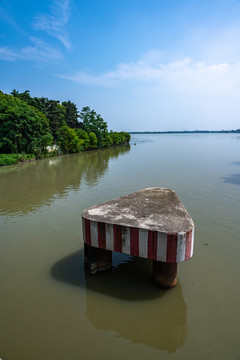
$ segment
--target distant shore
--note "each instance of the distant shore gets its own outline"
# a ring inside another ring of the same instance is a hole
[[[222,133],[240,133],[240,129],[236,129],[238,130],[219,130],[215,131],[211,130],[204,130],[182,131],[142,131],[144,132],[138,131],[130,131],[129,134],[189,134],[213,133],[217,133],[215,134]]]

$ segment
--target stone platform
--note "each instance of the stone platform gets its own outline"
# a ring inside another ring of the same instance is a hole
[[[89,269],[91,274],[111,267],[111,259],[112,251],[120,252],[153,260],[153,275],[155,282],[164,287],[170,287],[176,285],[177,279],[177,263],[186,261],[193,256],[194,232],[194,224],[192,220],[175,192],[169,189],[161,188],[148,188],[94,206],[82,212],[83,230],[83,238],[85,245],[85,262]],[[170,280],[171,286],[169,286],[169,281],[165,281],[159,280],[162,276],[167,277],[167,273],[171,274],[174,279]]]

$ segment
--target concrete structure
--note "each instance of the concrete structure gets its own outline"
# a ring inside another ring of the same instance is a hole
[[[148,188],[92,207],[82,212],[83,228],[83,238],[85,245],[85,266],[88,267],[91,274],[110,268],[112,263],[112,251],[120,252],[153,260],[153,278],[157,285],[167,288],[177,285],[177,264],[187,260],[192,257],[193,253],[194,235],[194,224],[186,210],[174,191],[163,188]]]

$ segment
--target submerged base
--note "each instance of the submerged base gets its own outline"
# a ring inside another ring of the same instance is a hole
[[[88,245],[84,242],[84,266],[88,269],[90,274],[93,275],[100,271],[106,270],[112,267],[112,251],[93,247]]]
[[[112,251],[98,248],[88,245],[84,242],[84,265],[88,270],[91,275],[95,274],[99,271],[103,271],[112,268]],[[162,288],[170,288],[174,287],[177,283],[177,263],[167,263],[159,261],[153,261],[153,273],[152,273],[155,284]]]
[[[153,261],[153,279],[156,285],[160,286],[162,288],[171,288],[177,285],[177,263],[167,263],[159,261]]]

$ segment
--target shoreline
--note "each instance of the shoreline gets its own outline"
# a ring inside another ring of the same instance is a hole
[[[7,164],[1,165],[0,163],[0,168],[7,166],[12,166],[36,161],[45,159],[49,159],[56,158],[60,156],[70,155],[75,154],[79,154],[84,153],[88,151],[99,151],[103,150],[120,146],[125,146],[129,145],[130,146],[129,142],[125,142],[127,143],[117,144],[119,145],[113,145],[106,147],[101,148],[89,149],[80,152],[72,153],[62,153],[55,155],[51,156],[47,156],[36,158],[36,157],[29,159],[24,159],[11,164]],[[1,156],[2,155],[13,155],[11,154],[0,154],[0,158]],[[22,155],[20,154],[12,154],[15,155]]]

